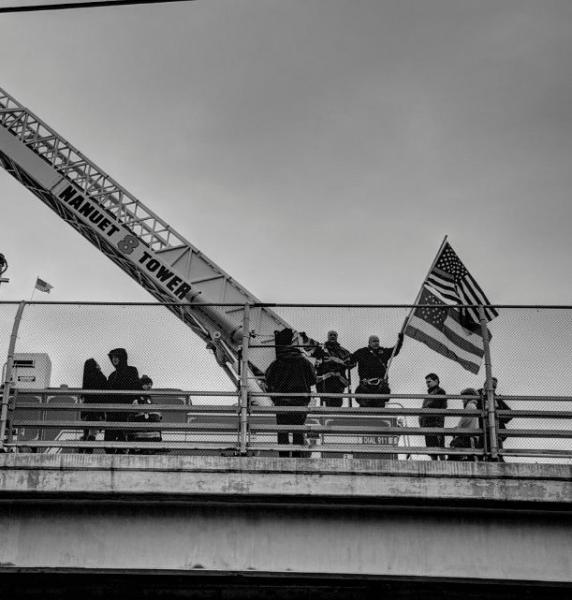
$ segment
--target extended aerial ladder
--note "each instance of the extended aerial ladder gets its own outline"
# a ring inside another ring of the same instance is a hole
[[[214,353],[217,360],[234,382],[238,381],[244,312],[248,310],[249,336],[256,335],[259,348],[249,354],[249,369],[253,379],[260,377],[274,358],[274,331],[290,326],[268,307],[256,306],[260,301],[158,216],[30,111],[0,88],[0,162],[5,169],[170,310],[199,336]]]

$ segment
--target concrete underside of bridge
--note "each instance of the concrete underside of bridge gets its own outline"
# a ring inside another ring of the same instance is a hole
[[[572,468],[567,465],[542,465],[356,460],[334,460],[157,456],[47,455],[0,455],[0,593],[10,586],[23,598],[48,597],[273,598],[346,598],[387,595],[393,598],[474,597],[564,598],[572,593]]]

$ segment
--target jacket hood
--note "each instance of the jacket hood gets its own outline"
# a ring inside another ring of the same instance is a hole
[[[119,358],[119,366],[122,367],[126,366],[128,357],[126,350],[123,348],[117,348],[110,350],[108,356],[110,359],[115,356]]]
[[[289,361],[298,359],[302,357],[302,353],[298,348],[290,346],[285,346],[283,347],[277,348],[277,358],[282,361],[283,360]]]

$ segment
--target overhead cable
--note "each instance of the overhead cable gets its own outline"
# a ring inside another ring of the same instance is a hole
[[[67,2],[54,2],[43,4],[24,4],[8,6],[0,6],[0,13],[33,12],[52,10],[56,10],[103,7],[132,5],[143,4],[157,4],[179,2],[189,2],[197,0],[92,0],[80,1],[74,0]]]

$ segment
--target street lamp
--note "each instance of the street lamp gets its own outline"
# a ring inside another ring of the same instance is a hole
[[[0,255],[0,284],[3,283],[8,283],[10,279],[6,278],[3,278],[2,275],[4,274],[8,267],[8,263],[5,257],[1,252]]]

